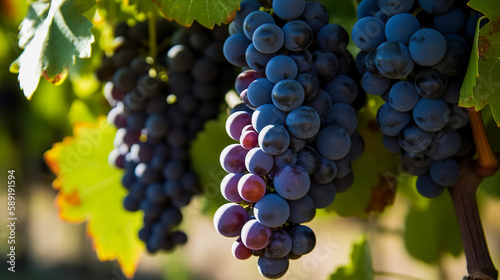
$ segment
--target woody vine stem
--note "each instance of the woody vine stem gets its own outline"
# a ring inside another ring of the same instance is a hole
[[[497,172],[498,168],[498,161],[497,156],[493,154],[486,135],[481,115],[473,108],[469,108],[468,110],[475,143],[478,156],[477,160],[468,159],[462,162],[462,170],[457,184],[449,188],[450,193],[457,217],[462,238],[467,264],[468,276],[463,278],[467,280],[498,280],[498,272],[491,259],[483,228],[479,214],[477,205],[476,196],[477,190],[482,179],[491,176]]]

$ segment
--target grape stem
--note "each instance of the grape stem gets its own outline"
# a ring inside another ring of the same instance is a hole
[[[154,59],[156,59],[157,53],[157,46],[156,25],[156,18],[153,12],[149,12],[147,15],[148,20],[149,40],[149,56]]]
[[[493,153],[487,139],[481,115],[473,108],[469,108],[468,110],[475,143],[478,156],[478,160],[467,159],[462,162],[462,169],[459,178],[458,183],[448,189],[453,202],[462,238],[469,276],[463,278],[469,280],[498,280],[498,272],[493,263],[490,255],[479,213],[476,198],[477,189],[483,178],[491,176],[498,170],[498,159]]]

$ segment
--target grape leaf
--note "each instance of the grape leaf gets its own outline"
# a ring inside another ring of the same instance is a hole
[[[365,142],[366,148],[364,154],[358,160],[354,161],[352,168],[354,176],[354,182],[352,187],[344,193],[339,193],[336,199],[328,209],[336,211],[339,215],[344,216],[356,215],[365,216],[372,211],[382,212],[385,207],[393,203],[396,192],[396,183],[394,179],[398,173],[398,157],[385,149],[382,142],[382,135],[378,129],[373,117],[381,103],[377,103],[371,96],[367,106],[358,113],[359,123],[358,130]]]
[[[89,0],[54,0],[50,1],[39,1],[31,3],[26,16],[20,26],[19,39],[19,47],[24,49],[20,56],[11,64],[11,72],[19,73],[18,79],[26,97],[30,99],[37,87],[42,75],[48,80],[55,84],[60,84],[66,79],[68,67],[74,64],[76,57],[87,58],[91,56],[91,45],[95,40],[90,30],[92,23],[81,14],[91,8],[96,2]]]
[[[335,273],[330,276],[330,280],[359,280],[361,279],[366,280],[375,279],[375,275],[372,266],[372,258],[370,248],[366,237],[363,237],[363,239],[357,243],[353,244],[353,248],[351,257],[352,263],[347,266],[339,267]]]
[[[427,263],[432,264],[437,263],[443,254],[448,252],[455,256],[461,255],[463,247],[457,219],[455,214],[450,195],[446,192],[435,198],[429,199],[421,197],[417,192],[415,187],[415,180],[408,180],[408,184],[404,188],[413,190],[412,200],[413,202],[406,217],[405,224],[404,241],[408,252],[414,257]]]
[[[170,0],[156,0],[156,3],[162,13],[169,20],[175,20],[182,25],[190,27],[195,19],[197,21],[202,25],[208,28],[212,28],[215,24],[219,25],[230,22],[235,16],[236,10],[239,9],[239,0],[188,0],[184,1]]]
[[[498,8],[498,1],[494,0],[471,0],[468,6],[485,14],[489,20],[481,29],[479,20],[476,29],[476,34],[467,72],[460,94],[460,101],[459,105],[463,107],[474,107],[478,111],[489,105],[496,123],[500,125],[500,88],[500,15]]]
[[[219,161],[221,151],[228,145],[235,143],[227,134],[225,128],[225,124],[227,117],[227,113],[221,113],[217,120],[211,120],[205,123],[205,127],[203,131],[199,133],[193,142],[190,149],[190,154],[192,169],[197,175],[203,188],[204,196],[204,212],[213,214],[219,206],[227,202],[222,196],[220,192],[220,184],[222,180],[227,174],[222,168]]]
[[[54,188],[59,190],[55,203],[58,208],[60,217],[65,221],[76,223],[87,222],[87,234],[91,239],[98,258],[102,261],[117,259],[124,274],[128,277],[133,277],[143,249],[143,244],[138,237],[138,231],[142,225],[142,216],[139,212],[133,213],[124,210],[121,202],[127,191],[121,186],[120,179],[122,175],[122,171],[112,168],[108,165],[107,156],[113,148],[113,140],[116,130],[107,123],[105,117],[99,117],[96,123],[79,123],[74,125],[74,136],[64,138],[62,142],[56,143],[44,155],[46,163],[57,176],[53,183]]]

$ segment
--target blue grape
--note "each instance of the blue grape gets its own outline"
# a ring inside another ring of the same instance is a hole
[[[458,107],[457,103],[450,106],[450,117],[447,126],[453,129],[459,129],[465,127],[469,122],[469,118],[468,113],[466,108]]]
[[[319,184],[326,184],[333,181],[335,178],[337,174],[337,165],[334,160],[330,160],[324,157],[320,157],[320,163],[318,169],[312,174],[311,175],[311,179],[314,183]]]
[[[414,63],[411,57],[407,47],[403,44],[398,42],[392,42],[388,41],[390,42],[385,42],[376,48],[375,55],[375,65],[379,73],[383,75],[384,77],[392,79],[399,79],[408,76],[412,72],[414,67]]]
[[[260,9],[261,5],[262,6],[258,0],[242,0],[240,4],[240,9],[236,12],[236,16],[233,22],[235,26],[233,27],[237,30],[235,31],[242,33],[243,29],[244,21],[249,14]]]
[[[320,165],[320,157],[316,150],[310,146],[305,146],[305,147],[302,151],[298,153],[298,157],[296,165],[302,167],[308,174],[312,174],[317,171]]]
[[[283,153],[279,155],[274,156],[274,163],[277,168],[282,168],[288,165],[296,164],[298,157],[297,153],[293,150],[289,148]]]
[[[283,46],[284,42],[284,35],[282,29],[276,25],[271,23],[267,23],[260,26],[255,30],[253,34],[252,41],[256,49],[261,52],[265,54],[271,54],[276,52]]]
[[[385,27],[383,23],[379,20],[373,17],[363,17],[356,22],[353,28],[352,33],[352,39],[355,45],[362,50],[367,51],[375,48],[381,44],[386,40],[385,35]]]
[[[176,45],[170,48],[167,54],[167,63],[170,70],[180,73],[185,73],[190,71],[193,66],[195,62],[195,56],[188,46],[182,45]]]
[[[273,157],[267,154],[259,148],[257,147],[250,150],[247,154],[245,158],[245,165],[247,170],[252,173],[261,176],[263,176],[269,173],[273,167],[274,161]]]
[[[287,20],[292,20],[297,18],[304,12],[306,5],[306,1],[304,0],[273,0],[272,5],[273,9],[276,15],[282,19]]]
[[[434,70],[440,74],[449,77],[455,76],[466,71],[468,63],[468,55],[461,45],[457,42],[453,41],[447,41],[447,50],[445,55],[443,59],[439,62],[431,67]]]
[[[320,83],[318,79],[315,75],[308,73],[300,73],[295,80],[301,84],[304,90],[304,94],[305,94],[304,100],[311,100],[315,98],[320,89]]]
[[[408,47],[411,58],[418,64],[424,66],[431,66],[438,63],[444,57],[446,53],[447,45],[446,41],[442,34],[438,31],[434,29],[428,28],[424,28],[414,33],[410,40]]]
[[[417,91],[422,97],[430,99],[436,99],[441,97],[446,93],[448,81],[447,78],[433,70],[429,68],[425,68],[420,70],[415,78],[415,87]]]
[[[332,99],[328,93],[324,90],[320,89],[317,94],[316,97],[311,100],[304,102],[303,106],[307,106],[312,108],[317,112],[320,117],[326,117],[326,116],[329,112],[332,105]]]
[[[391,17],[387,22],[385,26],[385,34],[388,41],[392,41],[399,42],[406,45],[410,42],[409,41],[413,34],[419,30],[421,26],[417,18],[410,14],[406,13],[400,13],[402,14],[397,14]]]
[[[283,126],[277,125],[268,125],[261,130],[259,134],[259,146],[266,154],[271,155],[278,155],[286,151],[288,148],[290,141],[289,133],[287,131]]]
[[[405,81],[400,81],[392,86],[389,92],[389,102],[393,108],[397,111],[402,112],[407,112],[411,110],[415,107],[419,100],[420,96],[412,83]]]
[[[293,52],[288,55],[294,60],[297,65],[298,69],[298,73],[301,73],[310,72],[312,68],[313,64],[313,58],[312,53],[308,50],[306,50],[302,52]]]
[[[242,129],[247,125],[251,124],[251,122],[252,114],[242,111],[240,111],[230,115],[226,121],[226,125],[225,126],[227,134],[233,139],[235,140],[239,140],[241,136],[242,132]]]
[[[243,227],[241,231],[241,239],[244,245],[248,248],[252,250],[260,250],[265,248],[268,244],[270,240],[271,234],[271,230],[267,227],[261,224],[256,220],[249,220]]]
[[[356,132],[358,125],[358,121],[356,113],[353,107],[348,104],[342,103],[334,103],[331,109],[325,120],[325,126],[337,126],[343,128],[350,135]]]
[[[287,201],[280,196],[276,194],[268,194],[255,203],[254,208],[254,214],[257,220],[263,225],[271,228],[278,227],[284,224],[289,218],[291,209],[289,207]]]
[[[424,11],[425,11],[430,14],[435,16],[438,15],[445,13],[451,9],[453,5],[454,1],[455,0],[418,0],[420,5]]]
[[[257,11],[259,10],[255,11],[254,11],[247,15],[244,21],[243,25],[243,29],[244,33],[248,39],[252,40],[253,36],[253,34],[257,28],[263,24],[269,23],[274,24],[275,24],[275,22],[272,16],[268,13],[263,11]]]
[[[220,187],[221,193],[224,198],[230,202],[240,203],[244,200],[241,197],[238,192],[238,183],[241,178],[243,175],[243,173],[228,173],[223,179],[220,185]]]
[[[285,79],[295,79],[298,73],[298,69],[297,65],[293,59],[288,56],[284,55],[279,55],[272,58],[268,63],[265,70],[267,78],[269,79],[269,81],[275,84]]]
[[[308,195],[304,195],[303,197],[297,200],[292,200],[288,201],[289,209],[290,209],[288,221],[295,224],[300,224],[305,223],[310,221],[314,218],[316,213],[316,209],[313,201]]]
[[[268,245],[265,249],[265,256],[271,258],[282,258],[286,257],[291,250],[292,246],[292,241],[290,236],[285,230],[279,229],[273,231]]]
[[[307,23],[311,28],[314,33],[318,32],[321,28],[329,22],[329,14],[325,6],[321,2],[315,1],[307,1],[306,4],[305,9],[299,19]]]
[[[250,84],[251,83],[255,80],[261,78],[265,78],[265,74],[263,73],[252,70],[248,70],[241,72],[237,77],[235,83],[235,89],[239,96],[243,90],[247,89]]]
[[[458,180],[460,171],[460,167],[458,163],[453,159],[447,159],[442,161],[437,161],[431,164],[429,169],[429,173],[433,181],[439,185],[445,187],[451,186],[455,184]]]
[[[460,134],[457,130],[446,127],[444,129],[438,132],[433,142],[432,151],[429,155],[433,160],[443,160],[453,156],[459,152],[461,145],[461,138]]]
[[[384,146],[389,152],[394,153],[400,153],[402,148],[401,147],[399,143],[399,138],[395,136],[393,136],[383,135],[383,144]]]
[[[328,207],[335,200],[336,194],[336,189],[333,183],[329,182],[330,183],[323,184],[311,183],[310,189],[307,194],[312,200],[316,208],[319,209]]]
[[[431,176],[428,173],[423,175],[419,176],[416,182],[417,192],[418,190],[419,194],[427,198],[433,198],[438,196],[442,193],[443,193],[445,188],[437,184],[432,180]]]
[[[306,106],[302,106],[295,109],[289,113],[286,119],[286,127],[290,134],[295,137],[301,139],[307,139],[312,137],[318,133],[321,125],[320,117],[316,111],[312,108]]]
[[[358,85],[356,81],[351,77],[347,75],[343,74],[336,76],[325,84],[324,88],[329,94],[331,98],[334,103],[349,103],[347,104],[353,103],[356,99],[358,95]]]
[[[362,80],[362,86],[365,91],[370,94],[375,95],[380,95],[388,91],[391,87],[392,81],[389,79],[384,77],[380,77],[376,76],[369,72],[365,72],[363,75]]]
[[[253,81],[249,86],[247,92],[247,98],[254,106],[259,107],[262,105],[272,103],[272,90],[275,85],[265,78],[260,78]]]
[[[247,65],[245,57],[246,50],[251,42],[243,33],[237,33],[230,36],[225,42],[223,48],[223,52],[226,59],[228,61],[233,65],[242,67]]]
[[[352,158],[352,160],[355,160],[361,157],[365,150],[365,143],[363,137],[357,132],[356,132],[351,135],[350,134],[351,142],[351,147],[350,154]]]
[[[461,9],[457,7],[453,7],[447,12],[443,14],[434,17],[434,25],[437,30],[443,34],[458,33],[461,31],[465,24],[465,16]]]
[[[358,20],[365,17],[373,16],[379,9],[377,2],[377,0],[362,0],[359,4],[357,8],[357,18]]]
[[[303,255],[307,254],[313,250],[315,246],[316,242],[316,238],[314,232],[308,227],[303,225],[299,225],[294,227],[289,231],[292,241],[292,247],[291,252],[297,255]]]
[[[410,11],[414,4],[414,0],[377,0],[378,7],[380,8],[380,11],[389,16],[407,12]]]
[[[282,29],[284,36],[284,47],[290,51],[295,52],[305,51],[311,44],[313,40],[313,32],[309,25],[303,21],[295,20],[288,23],[284,25]]]
[[[273,88],[272,93],[272,101],[277,108],[285,112],[289,112],[299,107],[303,103],[305,96],[304,89],[300,83],[295,80],[289,79],[279,81]]]
[[[339,68],[339,64],[338,59],[334,54],[328,51],[322,50],[318,50],[313,53],[313,73],[317,75],[320,81],[327,81],[335,77],[337,73]]]
[[[403,112],[399,112],[393,109],[389,103],[384,103],[380,108],[377,113],[376,120],[379,128],[383,134],[390,136],[397,136],[402,129],[410,122],[412,117],[410,113]]]
[[[305,148],[306,144],[306,141],[301,139],[299,139],[293,136],[290,136],[290,144],[289,148],[295,152],[297,153],[301,151]]]
[[[231,173],[241,173],[246,171],[245,162],[245,158],[248,151],[246,150],[238,144],[231,144],[225,148],[221,153],[220,158],[220,163],[222,167],[226,172]]]
[[[316,139],[316,147],[319,153],[323,156],[331,160],[338,160],[344,157],[348,154],[351,147],[351,141],[348,133],[343,129],[339,127],[335,126],[327,126],[320,131]]]
[[[257,132],[260,132],[264,127],[268,125],[273,124],[284,126],[287,115],[288,114],[280,110],[273,104],[264,104],[256,109],[252,116],[252,125]]]
[[[310,185],[310,179],[308,173],[302,167],[295,165],[288,165],[279,170],[276,174],[274,180],[274,186],[278,194],[282,197],[288,200],[294,200],[299,199],[305,195],[309,191]]]
[[[266,66],[269,61],[276,55],[274,54],[264,54],[258,51],[255,47],[253,43],[251,43],[246,50],[245,55],[246,62],[248,66],[252,69],[256,71],[261,72],[265,71]]]
[[[352,172],[347,175],[347,176],[340,178],[335,178],[332,182],[334,185],[337,193],[341,193],[346,191],[352,187],[354,182],[354,177]]]
[[[232,203],[228,203],[223,205],[218,209],[214,215],[214,226],[218,233],[226,237],[235,237],[240,235],[242,228],[245,224],[250,219],[248,214],[246,210],[241,206],[237,204]]]
[[[346,49],[349,42],[349,36],[347,32],[341,25],[335,24],[328,24],[321,28],[321,29],[318,33],[317,37],[317,41],[318,45],[321,49],[329,51],[337,55],[342,54]]]
[[[261,275],[267,278],[272,279],[276,279],[280,278],[287,272],[289,265],[289,261],[288,257],[280,258],[271,258],[264,256],[260,256],[257,263],[258,265],[258,269]]]
[[[431,99],[421,98],[415,107],[413,111],[413,117],[415,122],[418,126],[424,130],[434,132],[439,130],[446,126],[449,120],[450,116],[450,110],[447,103],[441,99]]]
[[[399,142],[402,148],[406,151],[412,153],[416,153],[425,151],[431,144],[433,140],[434,134],[430,132],[423,130],[415,125],[409,125],[403,129],[399,137]]]
[[[338,74],[349,74],[354,67],[355,66],[355,62],[354,58],[349,50],[346,49],[344,52],[338,55],[337,56],[339,63],[339,67]]]
[[[453,41],[454,42],[459,43],[466,52],[469,53],[471,48],[471,45],[464,37],[457,34],[446,34],[444,36],[447,42]]]
[[[334,162],[336,162],[337,169],[337,173],[336,178],[342,178],[350,174],[352,169],[352,160],[349,154],[343,158]]]
[[[364,51],[360,51],[356,57],[355,61],[355,65],[358,72],[363,75],[367,72],[367,68],[365,66],[365,58],[368,54],[368,52]]]
[[[451,104],[457,104],[459,101],[460,94],[460,90],[462,85],[462,83],[461,79],[460,79],[454,78],[456,79],[448,79],[448,84],[447,89],[445,93],[442,97],[442,99]]]

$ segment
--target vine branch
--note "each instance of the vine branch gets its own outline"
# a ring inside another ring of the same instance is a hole
[[[478,160],[464,160],[462,163],[462,170],[457,184],[449,188],[450,193],[454,206],[457,217],[467,261],[468,276],[463,278],[469,280],[498,280],[498,272],[491,259],[477,205],[476,196],[477,190],[483,178],[493,175],[498,169],[498,159],[493,153],[487,139],[481,115],[473,108],[469,108],[468,110],[478,156]]]

